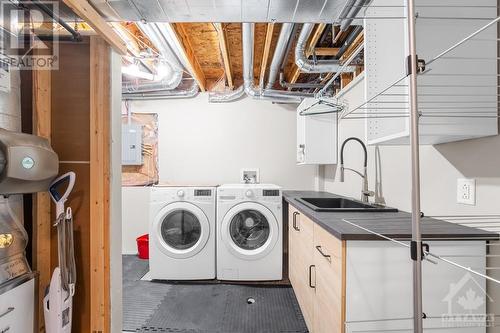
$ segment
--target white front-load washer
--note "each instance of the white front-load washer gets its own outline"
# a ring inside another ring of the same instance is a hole
[[[153,187],[151,193],[149,239],[149,253],[150,275],[151,279],[172,280],[193,280],[214,279],[216,271],[215,267],[216,191],[216,187]]]
[[[282,280],[282,240],[283,236],[282,215],[282,203],[281,188],[275,185],[255,184],[238,184],[234,185],[223,185],[217,188],[217,280],[263,281]]]

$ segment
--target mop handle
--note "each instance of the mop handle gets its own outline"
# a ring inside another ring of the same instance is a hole
[[[64,210],[64,205],[66,201],[74,186],[76,178],[76,174],[73,172],[68,172],[56,178],[50,185],[49,188],[49,193],[52,199],[56,205],[56,218],[65,213]],[[67,187],[64,193],[62,194],[58,192],[57,187],[67,181],[68,182]]]

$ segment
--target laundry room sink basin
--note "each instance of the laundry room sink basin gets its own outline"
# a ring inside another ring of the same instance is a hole
[[[315,198],[297,198],[296,200],[305,205],[311,209],[315,211],[322,212],[397,212],[398,210],[394,208],[378,205],[366,203],[357,200],[337,197],[338,198],[330,197],[332,198],[320,197]]]

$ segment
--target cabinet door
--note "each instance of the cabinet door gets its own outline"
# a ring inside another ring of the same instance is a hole
[[[34,316],[34,291],[35,279],[32,279],[0,295],[0,332],[7,332],[18,333],[16,332],[28,333],[33,332]]]
[[[313,333],[340,333],[344,332],[345,311],[345,265],[345,250],[344,243],[329,233],[315,223],[314,228],[314,249],[315,281],[314,316]]]
[[[296,210],[294,207],[290,206],[289,213],[289,277],[299,304],[306,323],[310,331],[312,331],[313,323],[313,313],[314,289],[310,284],[314,282],[313,251],[313,222]]]

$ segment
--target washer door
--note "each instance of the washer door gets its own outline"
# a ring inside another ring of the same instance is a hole
[[[154,220],[152,225],[153,237],[159,248],[163,253],[173,258],[182,259],[192,257],[201,251],[207,243],[210,232],[210,227],[208,219],[200,208],[190,203],[184,202],[175,202],[166,206],[159,211]]]
[[[221,234],[222,240],[232,254],[242,259],[255,260],[266,256],[275,246],[279,236],[279,227],[277,219],[270,210],[261,204],[249,202],[245,202],[237,205],[230,209],[226,214],[221,224]]]

